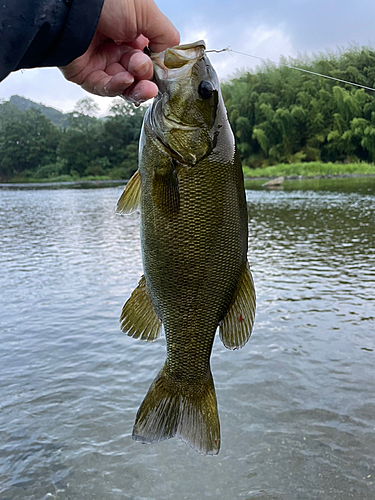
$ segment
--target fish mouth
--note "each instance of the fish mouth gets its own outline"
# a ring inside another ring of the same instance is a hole
[[[204,57],[206,46],[204,40],[199,40],[199,41],[189,44],[180,45],[169,48],[162,52],[158,53],[154,53],[150,52],[149,54],[154,66],[154,78],[157,84],[164,80],[180,80],[185,77],[186,78],[190,76],[192,68],[197,61]]]
[[[159,89],[159,93],[154,102],[156,110],[155,115],[159,117],[158,122],[163,124],[162,128],[169,131],[177,128],[184,131],[191,132],[197,130],[198,126],[194,126],[186,124],[170,112],[166,112],[165,106],[165,96],[169,94],[168,88],[171,81],[179,81],[191,78],[191,71],[194,65],[205,56],[206,44],[202,39],[197,42],[175,46],[159,53],[147,52],[154,65],[154,80]]]
[[[202,39],[197,42],[176,46],[159,53],[147,52],[152,61],[154,69],[154,81],[158,87],[159,91],[153,102],[149,116],[151,127],[159,143],[179,164],[188,166],[195,164],[198,158],[207,153],[206,148],[199,147],[197,151],[190,147],[191,142],[202,140],[202,133],[206,143],[207,139],[202,130],[202,123],[195,116],[191,116],[191,109],[194,104],[194,95],[192,96],[192,85],[197,77],[197,66],[205,57],[206,44]]]

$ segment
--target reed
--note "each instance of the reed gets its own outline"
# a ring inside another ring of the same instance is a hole
[[[254,169],[244,166],[243,169],[245,178],[264,177],[270,177],[270,178],[282,176],[287,177],[304,177],[354,175],[375,175],[375,165],[367,163],[357,163],[343,164],[314,162],[308,163],[280,164],[268,167]]]

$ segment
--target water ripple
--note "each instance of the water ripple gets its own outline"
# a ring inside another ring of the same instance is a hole
[[[238,499],[333,500],[375,498],[375,392],[374,369],[375,197],[365,193],[295,191],[287,192],[248,191],[249,219],[249,258],[257,288],[258,306],[253,338],[241,351],[228,352],[216,338],[212,359],[222,427],[222,449],[216,460],[201,457],[177,439],[146,447],[130,439],[135,413],[165,355],[165,338],[150,345],[128,338],[119,331],[118,319],[123,303],[135,287],[142,272],[139,235],[139,213],[119,218],[114,211],[120,188],[97,190],[0,191],[0,315],[1,339],[0,362],[0,499],[5,500],[51,499],[110,500],[166,500],[207,498]]]

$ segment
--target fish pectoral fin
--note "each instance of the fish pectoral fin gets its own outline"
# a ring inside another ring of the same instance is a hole
[[[168,172],[159,173],[157,169],[154,174],[152,190],[155,203],[164,214],[174,214],[179,211],[180,203],[180,196],[178,179],[177,174],[174,170],[168,168]]]
[[[137,287],[133,292],[128,300],[123,307],[121,316],[120,318],[121,330],[129,336],[138,339],[150,342],[154,341],[160,336],[162,324],[152,304],[151,300],[147,291],[145,277],[142,276]]]
[[[243,347],[250,337],[254,323],[256,304],[256,295],[253,280],[248,262],[247,262],[241,277],[237,291],[232,301],[229,311],[219,325],[219,335],[225,347],[229,349],[234,350]]]
[[[139,207],[141,194],[141,177],[138,169],[128,182],[117,204],[116,212],[120,214],[128,214],[134,211]]]
[[[179,381],[169,377],[164,366],[153,382],[137,413],[133,431],[133,439],[140,442],[150,444],[177,436],[201,454],[208,455],[217,455],[220,448],[220,427],[215,390],[211,372],[205,380],[200,380],[197,386],[193,384],[189,387],[183,386]]]

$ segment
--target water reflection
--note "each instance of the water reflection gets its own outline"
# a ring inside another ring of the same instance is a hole
[[[148,346],[120,334],[117,321],[123,303],[136,285],[141,273],[138,213],[125,218],[113,214],[120,188],[87,191],[0,191],[0,315],[1,337],[0,362],[0,499],[162,499],[219,497],[223,499],[374,499],[375,415],[374,346],[375,309],[374,300],[375,197],[370,192],[308,191],[249,191],[249,256],[259,297],[256,324],[252,339],[241,351],[229,352],[216,339],[212,361],[219,403],[223,447],[217,459],[202,458],[176,439],[148,447],[130,440],[135,412],[164,358],[164,339]]]

